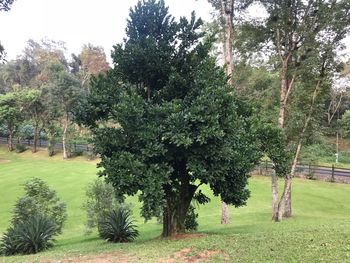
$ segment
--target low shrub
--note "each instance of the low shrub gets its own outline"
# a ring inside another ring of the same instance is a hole
[[[107,241],[117,243],[121,243],[130,242],[137,238],[139,234],[138,229],[137,231],[137,226],[133,224],[133,220],[131,218],[131,211],[128,209],[120,207],[122,208],[115,209],[105,213],[102,217],[99,218],[98,225],[98,230],[100,237]]]
[[[0,250],[1,254],[8,256],[18,254],[34,254],[47,249],[53,245],[53,238],[57,231],[56,230],[55,224],[49,217],[37,214],[26,219],[25,221],[15,224],[9,228],[3,236],[0,243]]]
[[[57,234],[61,233],[63,225],[67,217],[66,206],[57,196],[56,191],[50,189],[48,185],[42,180],[37,178],[33,178],[25,183],[24,188],[25,195],[23,197],[19,198],[15,205],[13,212],[12,224],[17,225],[22,222],[26,222],[27,219],[38,214],[40,214],[47,217],[54,222],[55,226],[55,230]]]
[[[198,213],[195,212],[195,207],[192,205],[190,205],[189,209],[188,209],[185,221],[185,229],[191,231],[196,231],[198,227],[198,221],[197,223]]]
[[[86,226],[86,233],[89,234],[93,228],[97,226],[99,217],[103,216],[107,212],[120,207],[124,207],[125,209],[129,209],[128,206],[121,202],[124,200],[116,198],[117,195],[113,186],[105,182],[105,180],[101,178],[97,178],[87,186],[86,193],[86,200],[83,205],[83,207],[86,212],[87,219]]]
[[[25,145],[21,144],[16,144],[15,148],[15,152],[17,153],[21,153],[27,150],[27,147]]]

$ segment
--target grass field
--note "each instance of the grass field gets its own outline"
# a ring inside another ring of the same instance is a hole
[[[324,182],[295,179],[293,186],[293,206],[294,217],[281,223],[272,223],[270,219],[270,180],[266,177],[251,177],[249,185],[252,193],[247,206],[237,209],[231,207],[231,224],[224,226],[220,225],[220,203],[218,198],[212,197],[212,202],[199,208],[199,235],[189,238],[174,240],[163,240],[159,238],[162,226],[153,221],[145,223],[139,215],[139,205],[135,196],[127,200],[133,204],[134,213],[141,235],[133,244],[109,244],[99,239],[96,233],[84,235],[85,214],[81,207],[84,200],[84,189],[88,183],[94,179],[96,172],[96,163],[87,161],[82,158],[64,161],[58,156],[47,159],[45,151],[33,155],[28,151],[22,154],[8,153],[4,148],[0,148],[0,234],[8,227],[12,208],[16,200],[21,194],[23,183],[31,177],[43,178],[58,194],[67,205],[68,211],[68,218],[62,235],[58,237],[55,247],[48,251],[37,255],[0,258],[0,262],[123,262],[196,262],[200,260],[207,262],[350,262],[350,185],[334,184]],[[204,186],[203,190],[210,194],[209,190]]]

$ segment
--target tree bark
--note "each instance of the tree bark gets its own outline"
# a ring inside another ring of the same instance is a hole
[[[223,25],[224,29],[223,36],[224,43],[223,44],[224,56],[225,70],[226,76],[228,76],[229,77],[228,84],[231,85],[233,84],[233,70],[234,66],[233,53],[233,48],[232,43],[234,32],[233,18],[234,16],[234,0],[221,0],[221,12],[223,21]]]
[[[230,220],[229,211],[229,207],[223,200],[222,203],[222,211],[221,220],[221,224],[229,224]]]
[[[173,192],[170,188],[166,190],[166,204],[163,210],[163,230],[162,237],[170,237],[179,233],[185,233],[185,223],[187,212],[190,206],[193,197],[196,190],[197,190],[197,186],[190,184],[190,175],[188,174],[185,161],[182,161],[179,166],[179,171],[181,179],[181,184],[177,192]]]
[[[228,79],[228,84],[233,86],[233,70],[234,66],[233,53],[233,48],[232,43],[234,31],[233,21],[234,13],[234,0],[221,0],[221,13],[223,21],[223,44],[224,56],[225,72]],[[227,204],[222,201],[221,224],[228,224],[230,220],[229,212],[229,208]]]
[[[33,146],[32,151],[34,153],[38,152],[37,151],[37,144],[39,135],[38,126],[36,123],[34,130]]]
[[[13,141],[12,143],[13,137],[13,133],[14,133],[13,131],[9,131],[8,142],[8,151],[12,151],[14,150],[13,147]]]
[[[291,196],[292,178],[294,177],[297,165],[297,162],[299,158],[301,150],[304,137],[309,124],[311,120],[314,108],[315,102],[320,90],[321,81],[319,80],[316,85],[313,94],[311,103],[308,114],[306,117],[302,131],[301,131],[296,151],[292,162],[291,171],[289,175],[285,177],[285,184],[283,193],[280,201],[278,207],[278,216],[276,221],[282,221],[282,216],[288,218],[292,216]]]
[[[64,122],[64,126],[62,140],[63,155],[63,159],[68,159],[68,153],[66,145],[67,141],[67,132],[69,120],[69,116],[68,113],[66,113],[66,117]]]
[[[278,180],[277,176],[274,171],[272,175],[272,182],[271,186],[272,194],[272,220],[276,220],[277,219],[278,205]]]

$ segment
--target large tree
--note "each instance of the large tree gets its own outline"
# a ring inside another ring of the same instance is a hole
[[[302,106],[307,109],[303,114],[303,124],[297,133],[301,136],[294,141],[290,141],[290,144],[298,145],[303,138],[312,117],[315,112],[315,107],[319,98],[318,93],[321,89],[334,68],[332,61],[341,42],[348,32],[349,24],[349,1],[345,0],[333,1],[326,0],[320,1],[313,0],[307,1],[291,0],[258,0],[267,10],[267,19],[262,23],[254,22],[249,34],[251,38],[260,43],[259,48],[263,46],[270,56],[273,67],[279,71],[279,98],[277,126],[286,130],[287,135],[290,127],[295,127],[291,120],[296,120],[292,114],[291,105],[298,105],[291,100],[298,98],[293,95],[297,87],[305,87],[303,98],[308,98],[307,103]],[[288,217],[292,216],[291,197],[291,182],[296,161],[300,152],[300,147],[296,146],[293,165],[291,167],[291,173],[285,174],[285,186],[281,199],[278,198],[277,183],[277,177],[273,176],[272,188],[273,196],[273,218],[279,222],[281,213]],[[318,90],[315,97],[315,88]]]
[[[225,71],[229,85],[233,86],[233,73],[234,65],[233,46],[235,26],[234,21],[235,19],[237,22],[237,14],[246,9],[252,2],[252,0],[208,0],[216,10],[218,10],[220,15],[218,21],[221,28],[220,32],[221,34],[221,39],[223,50],[223,59]],[[222,202],[222,207],[221,224],[229,224],[229,209],[228,205],[224,202]]]
[[[261,157],[260,145],[254,131],[256,126],[251,112],[246,105],[236,100],[228,84],[223,70],[215,65],[215,60],[209,56],[212,42],[212,37],[204,38],[200,32],[201,20],[197,20],[193,13],[190,21],[183,17],[177,24],[162,1],[149,0],[138,3],[130,12],[127,28],[127,37],[123,44],[117,45],[113,54],[114,69],[94,80],[91,92],[86,101],[81,104],[78,120],[92,129],[96,152],[101,156],[101,174],[115,187],[119,196],[139,194],[139,198],[142,203],[142,214],[146,219],[163,214],[163,237],[185,231],[184,222],[186,214],[194,195],[204,195],[199,189],[202,184],[208,184],[215,195],[220,196],[224,202],[237,206],[244,205],[249,195],[249,191],[246,187],[249,172]]]

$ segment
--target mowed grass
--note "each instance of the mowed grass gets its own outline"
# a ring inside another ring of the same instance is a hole
[[[28,151],[22,154],[8,153],[4,148],[0,148],[0,232],[4,232],[9,225],[13,206],[22,193],[23,183],[33,177],[43,178],[56,191],[61,199],[67,204],[68,218],[62,235],[58,237],[55,247],[46,252],[30,256],[0,257],[0,262],[57,262],[66,260],[72,262],[79,261],[100,262],[93,260],[100,255],[104,259],[108,258],[109,262],[167,262],[181,262],[187,260],[201,259],[206,262],[350,262],[350,185],[295,179],[293,183],[293,209],[294,217],[281,223],[272,223],[270,217],[271,202],[270,179],[266,177],[252,177],[249,182],[251,197],[244,208],[231,208],[231,223],[224,226],[220,224],[220,200],[212,195],[207,187],[202,188],[212,199],[210,203],[199,208],[199,232],[203,236],[176,240],[164,240],[160,238],[161,226],[155,220],[145,223],[139,215],[139,204],[136,197],[131,197],[127,200],[133,204],[134,216],[139,227],[140,237],[132,244],[110,244],[99,239],[97,233],[84,235],[85,214],[82,207],[86,185],[96,177],[96,162],[90,162],[81,157],[66,161],[59,156],[48,158],[45,151],[33,154]]]

